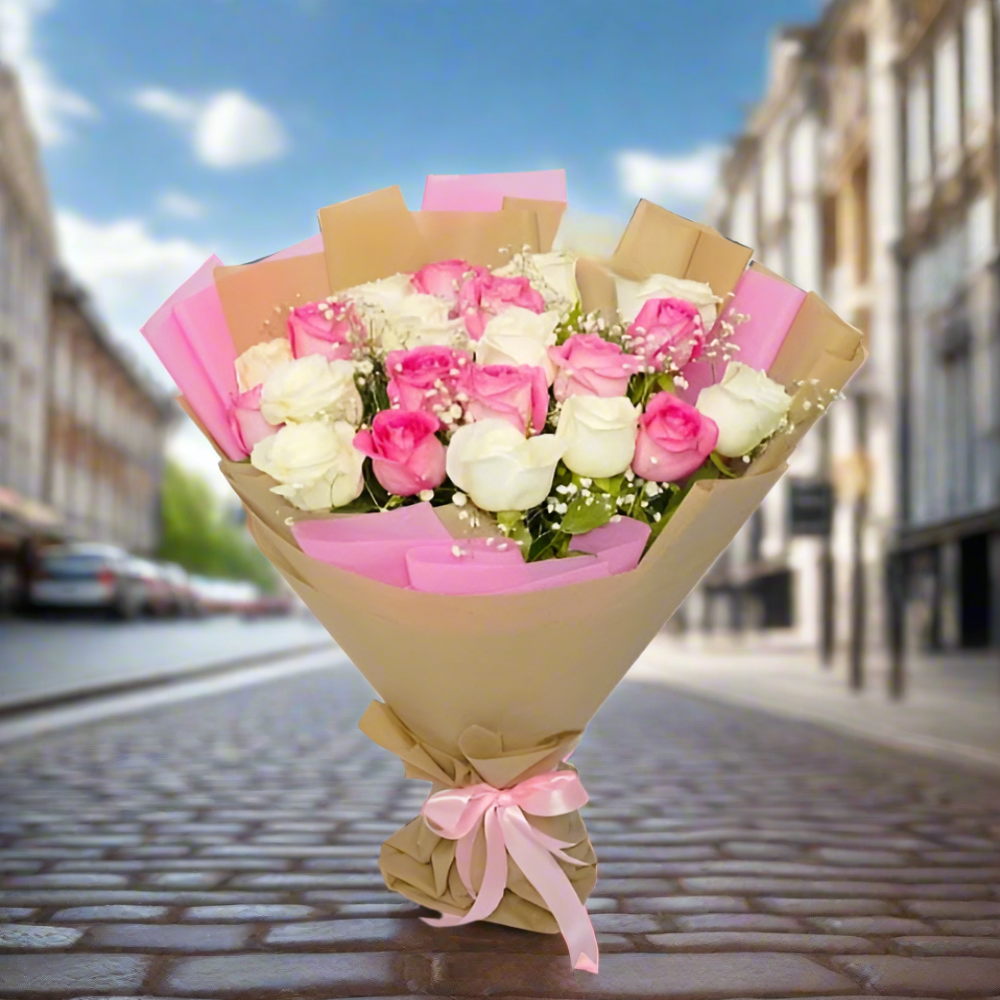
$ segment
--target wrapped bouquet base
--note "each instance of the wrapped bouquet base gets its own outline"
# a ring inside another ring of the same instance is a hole
[[[502,851],[502,880],[494,881],[494,898],[480,905],[487,911],[480,919],[537,932],[556,933],[561,929],[552,912],[552,894],[565,900],[568,887],[581,907],[596,884],[596,858],[578,808],[571,808],[584,794],[574,769],[565,762],[583,734],[565,733],[530,749],[506,750],[501,735],[475,725],[459,735],[460,754],[455,756],[419,741],[386,705],[374,701],[360,721],[361,730],[380,746],[402,758],[408,777],[433,783],[426,811],[384,842],[379,864],[389,888],[426,907],[462,918],[472,910],[486,886],[489,853],[486,824],[475,822],[478,813],[493,808],[522,810],[516,821],[513,848],[494,842],[493,852]],[[530,875],[525,874],[515,857],[519,852]],[[518,788],[503,802],[498,792]],[[431,826],[437,820],[445,820],[442,827]],[[538,868],[546,872],[539,880]]]
[[[223,472],[244,505],[255,542],[381,696],[360,721],[365,734],[403,761],[408,777],[431,783],[423,813],[386,841],[379,862],[388,887],[442,914],[440,927],[482,920],[566,936],[574,968],[597,971],[596,940],[583,906],[596,881],[596,858],[579,812],[588,797],[568,758],[600,706],[783,474],[793,448],[865,359],[860,335],[821,302],[750,262],[750,250],[646,202],[640,203],[611,261],[575,260],[576,308],[598,332],[617,321],[621,294],[639,295],[650,276],[665,276],[679,288],[708,289],[709,301],[723,303],[719,324],[752,302],[754,316],[733,338],[748,366],[776,392],[787,418],[765,443],[718,458],[670,487],[676,502],[647,516],[643,492],[624,498],[652,541],[642,556],[603,558],[595,542],[556,551],[543,576],[532,577],[530,560],[495,558],[507,544],[496,505],[469,516],[467,496],[449,493],[444,503],[428,488],[423,511],[408,502],[382,514],[303,510],[296,479],[276,480],[247,460],[233,416],[233,358],[258,345],[283,351],[285,314],[303,302],[327,316],[329,338],[336,323],[350,325],[336,294],[366,283],[400,279],[438,261],[441,268],[501,269],[513,247],[537,254],[549,251],[564,205],[503,197],[492,212],[409,211],[395,188],[320,210],[322,237],[260,263],[226,268],[211,260],[144,328],[185,393],[184,405],[219,448]],[[686,387],[717,385],[725,369],[710,354],[680,369],[663,436],[665,450],[645,452],[673,462],[670,435],[706,422],[682,397]],[[458,394],[434,411],[455,422],[427,446],[453,449],[464,422],[478,419]],[[547,500],[549,511],[565,512],[574,491],[596,489],[595,478],[573,471]],[[638,411],[673,378],[651,366],[642,370]],[[384,529],[419,514],[434,544]],[[521,446],[540,430],[533,405],[514,418]],[[694,330],[702,325],[694,305],[671,298],[660,300]],[[452,580],[476,577],[476,588],[444,589],[438,571],[445,564]],[[506,578],[512,566],[522,585],[489,591],[491,572]],[[611,480],[599,480],[611,522],[617,495]],[[321,538],[330,518],[339,525],[309,556],[300,542]],[[541,348],[538,365],[565,360],[566,352]],[[645,473],[649,498],[662,496],[654,473]],[[430,554],[422,563],[410,559],[422,543]],[[558,401],[541,423],[548,427],[564,401]],[[623,339],[600,350],[621,355]],[[364,390],[370,367],[355,373]],[[436,382],[417,401],[442,391]],[[460,318],[446,319],[448,337]],[[365,448],[375,448],[366,424]],[[598,365],[594,378],[612,377]]]

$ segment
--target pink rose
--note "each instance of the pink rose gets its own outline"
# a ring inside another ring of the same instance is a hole
[[[463,260],[453,259],[426,265],[414,274],[411,279],[412,285],[417,292],[431,295],[452,303],[457,303],[461,286],[468,277],[484,275],[488,273],[486,268],[473,265]]]
[[[388,393],[391,404],[403,410],[412,411],[420,410],[434,414],[452,405],[462,368],[470,362],[468,353],[441,346],[422,346],[407,350],[392,351],[387,355],[385,365],[389,378]]]
[[[632,466],[633,471],[643,479],[659,482],[673,482],[684,478],[700,467],[716,445],[719,433],[716,423],[669,392],[660,392],[652,397],[639,421],[638,436]]]
[[[470,364],[465,366],[459,388],[468,398],[465,404],[466,417],[472,421],[496,418],[505,419],[523,434],[538,434],[544,429],[548,410],[548,388],[544,370],[536,366],[486,365]]]
[[[549,348],[549,356],[558,369],[553,386],[553,392],[557,400],[562,401],[574,395],[587,395],[610,397],[626,395],[630,377],[642,368],[640,359],[624,353],[620,345],[605,340],[596,334],[573,334],[561,345]]]
[[[500,277],[480,268],[477,273],[467,278],[460,288],[457,305],[458,314],[464,319],[467,332],[475,340],[479,340],[491,318],[511,306],[517,306],[541,315],[545,310],[545,303],[542,294],[534,289],[526,277]]]
[[[627,331],[632,351],[643,360],[645,365],[655,367],[658,371],[682,369],[689,361],[697,359],[702,352],[705,341],[702,319],[696,307],[690,302],[676,298],[662,298],[647,301]]]
[[[355,449],[372,459],[374,474],[379,483],[390,493],[402,496],[414,495],[428,489],[436,489],[446,478],[446,448],[435,435],[440,423],[433,415],[421,411],[383,410],[374,417],[371,431],[359,431],[353,440]]]
[[[266,421],[260,411],[261,397],[263,385],[259,385],[235,397],[229,407],[229,417],[230,425],[242,448],[247,454],[251,453],[255,444],[276,432],[280,428]]]
[[[365,331],[351,303],[345,303],[320,301],[297,307],[290,311],[287,322],[292,353],[296,359],[309,355],[318,354],[330,360],[351,360],[355,347],[363,343],[365,336]]]

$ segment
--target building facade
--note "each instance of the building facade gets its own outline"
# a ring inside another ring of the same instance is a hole
[[[46,359],[50,314],[49,277],[54,256],[54,240],[49,204],[34,142],[20,102],[15,77],[0,64],[0,484],[29,500],[42,500],[44,472]]]
[[[85,294],[58,266],[51,211],[35,143],[23,111],[14,74],[0,65],[0,605],[9,596],[25,544],[62,537],[114,542],[137,552],[151,552],[157,545],[162,453],[172,406],[163,394],[146,384],[110,339]]]
[[[156,549],[159,535],[159,505],[165,435],[172,407],[167,398],[149,387],[113,346],[86,293],[62,272],[56,272],[53,283],[50,359],[50,389],[47,399],[45,499],[62,514],[67,527],[74,536],[117,543],[134,552],[149,553]]]
[[[831,0],[815,25],[784,30],[772,45],[769,87],[728,156],[709,214],[717,229],[755,249],[761,262],[806,289],[814,289],[864,334],[870,359],[839,402],[797,451],[789,471],[688,604],[686,625],[710,630],[761,630],[777,641],[850,652],[854,661],[886,638],[888,560],[904,552],[910,631],[922,646],[945,648],[995,642],[1000,579],[1000,367],[997,279],[997,0]],[[800,534],[792,513],[808,488],[831,496],[828,531]]]
[[[904,562],[911,634],[932,650],[1000,646],[1000,267],[1000,214],[997,117],[1000,5],[984,0],[901,4],[898,61],[903,132],[901,237],[898,246],[902,275],[904,329],[899,366],[904,391],[898,405],[905,434],[902,451],[900,525],[893,552]]]

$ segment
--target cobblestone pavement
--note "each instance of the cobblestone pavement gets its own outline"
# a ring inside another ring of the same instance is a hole
[[[585,815],[602,863],[591,908],[602,948],[600,976],[571,973],[562,940],[483,924],[450,930],[430,929],[415,918],[423,911],[384,889],[376,862],[380,840],[417,813],[427,786],[403,780],[400,761],[366,741],[355,724],[371,693],[353,671],[332,669],[116,720],[10,748],[0,760],[0,996],[5,998],[148,997],[219,998],[324,998],[408,996],[574,998],[1000,997],[1000,780],[853,742],[812,727],[634,682],[623,685],[600,713],[575,757],[592,798]]]

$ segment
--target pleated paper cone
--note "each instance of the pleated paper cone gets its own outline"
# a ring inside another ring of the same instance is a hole
[[[388,705],[416,737],[448,753],[458,754],[460,736],[474,724],[501,734],[508,749],[529,748],[558,733],[583,730],[601,704],[784,472],[784,468],[732,480],[698,482],[636,571],[582,583],[521,594],[490,596],[451,596],[400,589],[314,560],[295,546],[283,524],[285,505],[277,506],[267,477],[243,474],[241,467],[223,462],[223,471],[247,508],[253,538]]]
[[[789,454],[828,401],[846,384],[865,358],[860,335],[810,293],[769,373],[793,394],[793,431],[775,438],[741,478],[697,482],[638,567],[629,573],[530,593],[489,596],[447,596],[393,587],[309,558],[296,546],[290,527],[296,520],[339,515],[300,512],[272,492],[273,481],[247,464],[222,461],[221,468],[246,508],[250,530],[259,547],[352,660],[385,703],[367,712],[361,728],[405,761],[408,775],[433,782],[434,790],[484,781],[500,788],[561,764],[605,699],[783,474]],[[495,267],[511,249],[549,250],[562,207],[512,200],[498,213],[408,213],[397,187],[321,210],[325,270],[315,255],[226,269],[216,282],[239,349],[271,336],[271,317],[303,300],[452,256]],[[585,310],[614,314],[616,293],[607,266],[632,279],[660,273],[706,282],[725,299],[750,260],[751,251],[703,227],[641,201],[610,263],[580,260],[577,275]],[[473,901],[454,871],[455,843],[438,837],[418,818],[385,843],[380,863],[390,888],[447,913],[464,913]],[[549,932],[557,929],[540,896],[511,861],[503,901],[488,920]],[[578,813],[530,821],[542,831],[572,844],[568,854],[584,863],[581,868],[559,862],[582,900],[593,889],[595,856]],[[457,538],[463,524],[445,509],[437,513]],[[473,874],[482,875],[484,851],[481,831],[474,855]]]

